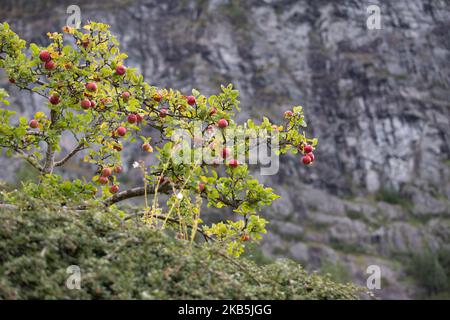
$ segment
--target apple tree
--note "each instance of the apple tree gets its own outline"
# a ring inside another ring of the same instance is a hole
[[[120,51],[118,42],[106,24],[91,22],[79,30],[64,26],[62,33],[48,33],[49,45],[45,47],[27,43],[11,30],[7,23],[0,24],[0,69],[4,70],[11,83],[21,90],[28,91],[45,99],[41,109],[30,119],[16,115],[13,107],[9,106],[7,91],[0,89],[0,104],[4,105],[0,112],[0,146],[6,156],[23,159],[33,167],[39,177],[39,183],[26,183],[19,192],[53,206],[70,207],[79,210],[101,206],[116,209],[119,202],[135,197],[143,197],[142,221],[155,228],[173,228],[179,237],[191,241],[199,234],[207,240],[225,242],[230,253],[238,255],[243,252],[245,241],[258,241],[266,230],[266,220],[259,214],[263,208],[279,197],[250,174],[248,164],[240,159],[238,155],[248,155],[251,148],[246,139],[230,145],[230,133],[238,132],[250,136],[262,131],[267,143],[277,137],[277,153],[302,153],[302,163],[308,165],[314,161],[313,149],[317,143],[317,139],[307,138],[302,129],[307,126],[300,105],[284,113],[284,123],[274,125],[266,118],[258,125],[251,120],[241,124],[234,120],[239,109],[238,92],[230,85],[221,87],[219,93],[206,97],[195,89],[187,95],[173,89],[158,88],[146,82],[136,69],[126,67],[127,55]],[[120,182],[123,171],[121,153],[124,148],[131,148],[135,143],[141,153],[151,153],[155,161],[151,166],[141,161],[135,164],[142,173],[142,181],[132,188],[121,191]],[[65,180],[59,170],[75,157],[82,159],[92,167],[92,179]],[[210,207],[229,209],[218,223],[204,224],[201,218],[203,203]],[[18,192],[3,193],[3,205],[15,205],[19,196]],[[61,146],[64,136],[71,136],[74,144],[70,151],[64,152]],[[200,151],[208,150],[209,159],[205,159]],[[180,130],[185,133],[184,138],[176,135]],[[177,161],[181,156],[190,161]]]

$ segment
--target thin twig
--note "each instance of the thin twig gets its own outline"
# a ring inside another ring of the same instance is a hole
[[[86,149],[86,148],[84,145],[83,139],[74,149],[63,158],[61,160],[57,161],[54,163],[54,167],[58,167],[63,165],[69,160],[76,154],[80,151]]]

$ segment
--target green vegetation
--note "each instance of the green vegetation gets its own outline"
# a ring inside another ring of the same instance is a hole
[[[450,251],[442,249],[436,252],[427,252],[413,256],[408,263],[408,273],[423,290],[423,293],[420,297],[422,298],[439,299],[450,299]]]
[[[169,233],[153,230],[136,219],[124,220],[114,213],[106,211],[52,211],[38,209],[30,211],[20,211],[0,210],[0,275],[0,299],[52,299],[56,298],[71,299],[201,299],[356,299],[359,289],[351,285],[336,284],[330,278],[313,274],[309,275],[297,264],[291,261],[279,261],[260,266],[245,257],[237,258],[230,256],[218,244],[200,245],[182,240],[178,240]],[[71,265],[78,265],[81,269],[81,290],[68,290],[65,285],[68,275],[65,270]]]
[[[339,283],[346,283],[350,281],[351,277],[346,266],[342,263],[340,261],[332,262],[328,261],[323,263],[320,269],[321,274],[329,275],[332,280],[335,281]]]
[[[346,216],[353,220],[358,220],[363,222],[368,225],[372,224],[371,223],[371,222],[362,212],[353,210],[346,210]]]
[[[366,253],[364,248],[357,243],[344,242],[339,239],[334,238],[330,238],[330,245],[333,249],[344,253],[353,254],[361,254]]]
[[[239,29],[243,29],[248,26],[249,22],[247,15],[246,10],[240,1],[236,0],[230,0],[229,2],[220,6],[220,11],[221,13],[229,18],[233,27],[235,27]]]
[[[381,189],[375,196],[375,200],[379,201],[383,201],[390,204],[399,205],[406,209],[411,209],[413,205],[412,201],[410,199],[406,198],[397,191],[389,189]]]

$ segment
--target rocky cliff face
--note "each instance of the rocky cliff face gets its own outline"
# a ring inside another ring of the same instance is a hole
[[[109,23],[123,44],[132,65],[137,66],[152,84],[187,90],[193,87],[207,93],[215,92],[220,84],[231,82],[240,90],[244,118],[268,116],[278,120],[286,108],[300,104],[304,106],[312,134],[320,139],[316,165],[307,168],[300,166],[297,158],[282,159],[279,175],[261,178],[284,196],[270,213],[272,231],[264,243],[264,250],[268,255],[289,256],[302,262],[309,268],[330,271],[348,270],[345,276],[365,285],[367,265],[379,265],[382,269],[382,289],[374,292],[383,298],[409,298],[420,291],[419,284],[407,280],[404,257],[421,251],[447,250],[450,233],[450,49],[450,6],[447,1],[408,0],[391,2],[380,1],[382,30],[367,30],[367,3],[351,1],[300,1],[286,0],[247,1],[223,0],[158,1],[142,0],[104,4],[80,1],[83,21],[90,19]],[[66,23],[65,6],[48,1],[41,7],[7,1],[0,16],[29,41],[43,42],[45,31],[59,29]],[[29,97],[24,97],[17,103],[28,104]]]

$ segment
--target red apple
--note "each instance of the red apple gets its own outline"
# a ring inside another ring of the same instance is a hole
[[[229,161],[228,165],[233,168],[239,167],[238,166],[239,164],[237,160],[235,159],[233,159]]]
[[[123,100],[126,101],[129,99],[130,95],[130,93],[126,91],[127,92],[123,92],[122,95],[121,94]]]
[[[143,148],[141,149],[147,152],[153,152],[153,150],[152,146],[148,143],[144,143],[141,148]]]
[[[108,177],[102,176],[100,176],[98,180],[99,183],[103,185],[107,184],[109,181]]]
[[[194,105],[196,102],[196,100],[194,96],[187,96],[186,98],[189,105]]]
[[[139,123],[143,121],[143,116],[139,114],[136,114],[137,122]]]
[[[39,124],[37,120],[33,119],[29,122],[29,126],[34,129],[37,128],[38,128]]]
[[[293,112],[289,110],[284,112],[284,116],[285,118],[289,118],[292,117],[293,113]]]
[[[228,126],[229,124],[227,120],[222,118],[222,119],[219,120],[217,124],[219,128],[224,128]]]
[[[215,114],[216,112],[217,114],[217,109],[214,107],[213,106],[210,110],[209,115],[211,116]]]
[[[112,170],[109,168],[103,168],[101,172],[101,176],[105,177],[109,177],[112,173]]]
[[[132,124],[137,122],[137,116],[134,114],[130,114],[129,116],[128,114],[127,121]]]
[[[158,102],[160,102],[162,100],[162,96],[161,94],[157,92],[157,94],[156,92],[153,96],[153,99]]]
[[[124,75],[126,72],[126,67],[122,65],[117,65],[115,69],[116,73],[116,74],[120,75]]]
[[[59,96],[56,94],[52,94],[49,98],[49,102],[54,105],[57,105],[60,101]]]
[[[315,155],[311,152],[306,155],[309,156],[311,158],[311,162],[314,162],[315,160]]]
[[[119,190],[119,186],[117,185],[112,185],[109,190],[110,192],[110,193],[114,194],[118,192]]]
[[[45,61],[44,68],[48,70],[52,70],[56,68],[56,65],[54,61],[51,60],[46,62]]]
[[[9,78],[9,82],[13,84],[17,83],[15,82],[17,81],[13,78]]]
[[[84,48],[87,48],[88,47],[90,42],[89,39],[83,39],[81,43]]]
[[[247,234],[243,234],[241,237],[241,241],[249,241],[250,240],[250,236]]]
[[[86,89],[89,91],[93,92],[97,91],[97,84],[94,82],[90,82],[86,84]]]
[[[310,156],[306,155],[302,157],[302,162],[306,165],[310,164],[312,160]]]
[[[118,135],[120,136],[124,136],[125,135],[127,131],[125,127],[121,126],[120,127],[119,126],[117,130],[116,130]]]
[[[119,165],[118,165],[114,167],[114,172],[117,174],[121,173],[123,171],[123,167]]]
[[[90,106],[91,108],[95,108],[96,106],[96,102],[93,100],[90,101]]]
[[[303,149],[306,154],[311,153],[313,151],[313,147],[310,145],[305,145]]]
[[[206,186],[204,183],[199,183],[198,185],[198,189],[201,193],[202,192],[205,190]]]
[[[164,108],[159,111],[159,115],[161,118],[165,118],[166,117],[168,113],[167,109]]]
[[[81,102],[81,107],[86,110],[90,108],[91,106],[91,101],[87,99],[83,99]]]
[[[39,53],[39,57],[42,62],[47,62],[51,60],[51,56],[49,52],[47,50],[43,50]]]

